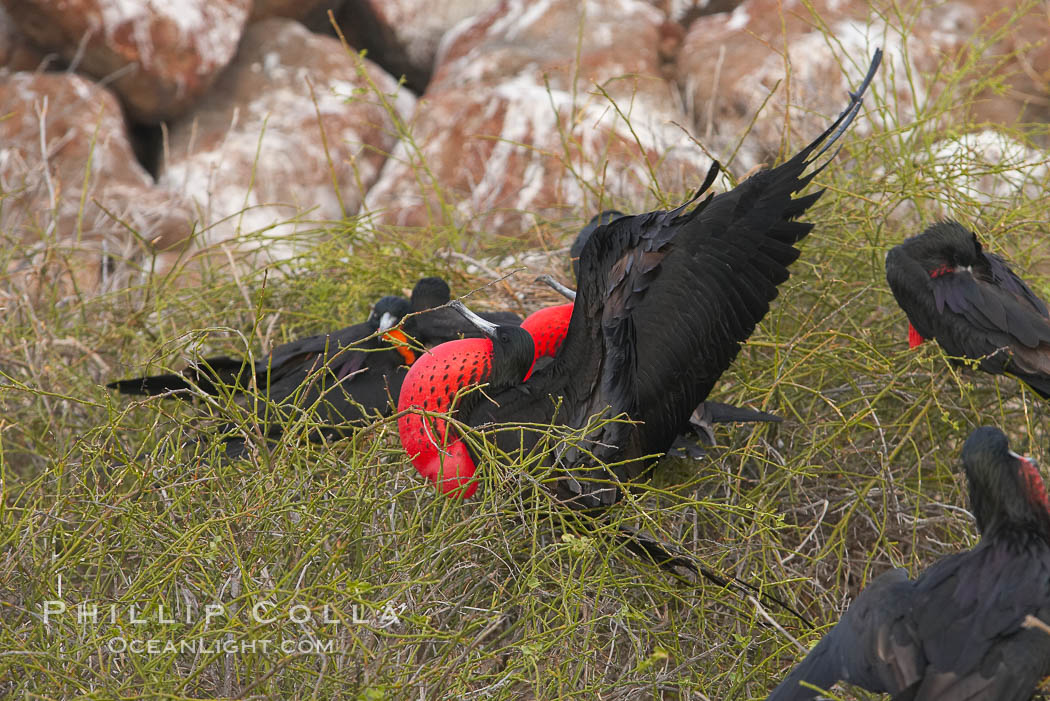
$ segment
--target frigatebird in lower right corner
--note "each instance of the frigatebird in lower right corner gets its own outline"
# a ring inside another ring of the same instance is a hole
[[[1050,398],[1050,316],[1046,305],[1000,256],[984,250],[976,235],[956,221],[948,220],[934,224],[921,233],[892,248],[886,256],[886,278],[895,298],[909,319],[909,345],[914,348],[927,339],[934,339],[956,363],[960,358],[974,361],[981,370],[993,374],[1008,374],[1017,377],[1044,399]]]
[[[898,701],[1027,701],[1050,670],[1050,505],[1042,478],[1034,462],[1011,451],[1006,437],[998,428],[982,427],[973,432],[962,447],[962,462],[969,487],[970,505],[981,539],[975,548],[940,559],[912,581],[903,569],[893,569],[877,578],[855,599],[839,621],[769,696],[767,701],[806,701],[841,680],[874,692],[890,693]]]

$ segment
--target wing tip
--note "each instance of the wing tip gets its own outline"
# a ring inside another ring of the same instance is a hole
[[[821,156],[838,141],[855,119],[862,106],[864,96],[880,66],[883,58],[883,51],[881,47],[877,47],[874,52],[867,73],[857,89],[849,92],[850,102],[836,120],[813,142],[799,154],[807,154],[802,158],[807,158],[809,151],[822,144],[820,150],[806,163],[811,163]],[[837,149],[828,161],[832,160],[838,151]],[[827,165],[826,163],[817,169],[818,171]]]

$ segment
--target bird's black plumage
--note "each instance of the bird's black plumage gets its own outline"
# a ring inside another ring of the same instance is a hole
[[[604,210],[596,215],[581,229],[570,248],[570,257],[572,265],[574,277],[579,278],[579,260],[582,253],[583,249],[596,229],[601,226],[605,225],[616,219],[625,215],[621,211],[609,209],[611,210]]]
[[[378,415],[387,415],[396,404],[407,369],[417,354],[412,348],[425,348],[464,336],[479,336],[478,331],[447,305],[451,293],[445,280],[431,276],[417,281],[410,299],[393,295],[380,298],[366,321],[335,331],[299,339],[279,346],[255,362],[229,357],[211,357],[178,373],[116,381],[107,386],[126,394],[186,394],[195,387],[208,394],[218,394],[224,386],[237,394],[256,392],[268,400],[267,435],[272,438],[302,410],[313,406],[324,436],[341,435]],[[520,324],[520,317],[508,311],[482,315],[497,323]],[[410,347],[394,337],[398,323],[414,343]]]
[[[985,251],[974,233],[954,221],[942,221],[891,249],[886,258],[886,277],[895,298],[905,312],[914,331],[923,339],[934,338],[950,357],[977,360],[979,369],[994,374],[1011,374],[1022,380],[1043,398],[1050,398],[1050,315],[1045,304],[1000,256]],[[914,345],[921,341],[912,335]]]
[[[889,570],[864,589],[835,626],[772,693],[768,701],[802,701],[816,697],[818,692],[802,686],[802,682],[826,690],[840,679],[875,692],[891,693],[897,701],[1024,701],[1031,698],[1039,681],[1050,674],[1050,634],[1025,624],[1028,615],[1050,623],[1050,514],[1044,484],[1033,462],[1010,452],[1006,436],[996,428],[985,427],[975,430],[963,446],[962,461],[969,488],[971,507],[982,539],[975,548],[940,559],[913,581],[900,569]]]
[[[724,423],[781,423],[782,418],[770,413],[724,403],[705,400],[696,407],[690,416],[689,423],[692,428],[701,439],[710,445],[716,445],[714,425]],[[612,220],[627,215],[615,210],[605,210],[592,218],[588,224],[579,232],[571,247],[574,275],[579,276],[578,264],[579,256],[587,242],[598,226],[606,224]],[[700,457],[705,453],[688,435],[682,433],[675,441],[669,455],[682,455]],[[546,284],[571,301],[576,301],[576,292],[558,282],[550,275],[540,275],[537,280]]]
[[[659,454],[666,452],[761,319],[800,251],[794,246],[811,231],[813,225],[795,220],[822,195],[821,191],[794,198],[827,163],[811,168],[859,111],[860,99],[882,56],[878,52],[863,85],[839,118],[820,136],[783,165],[759,172],[729,191],[706,199],[690,211],[686,209],[712,184],[719,170],[716,163],[694,200],[674,210],[618,217],[595,229],[581,252],[579,286],[566,339],[551,364],[539,369],[526,381],[483,400],[464,418],[467,424],[560,424],[577,429],[585,427],[594,415],[627,416],[632,422],[611,422],[589,435],[586,449],[569,449],[557,457],[558,479],[556,492],[563,500],[583,508],[603,508],[619,500],[621,484],[638,478]],[[496,432],[496,440],[505,451],[535,445],[540,435],[512,427]]]

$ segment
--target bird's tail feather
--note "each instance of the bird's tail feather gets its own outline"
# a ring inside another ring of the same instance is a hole
[[[123,394],[152,396],[161,394],[186,392],[196,387],[208,394],[217,394],[219,385],[223,385],[246,389],[248,385],[248,379],[252,374],[248,368],[246,361],[242,359],[220,356],[206,359],[180,373],[169,373],[115,381],[107,384],[107,388],[113,389]]]
[[[701,412],[700,417],[712,424],[729,423],[736,423],[763,422],[778,423],[784,420],[780,417],[767,412],[706,400],[694,412],[694,416]]]

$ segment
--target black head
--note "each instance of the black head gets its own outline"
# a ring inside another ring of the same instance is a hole
[[[954,220],[945,220],[931,225],[919,235],[908,239],[902,244],[910,256],[919,262],[928,273],[933,274],[940,269],[971,267],[980,263],[982,254],[982,247],[975,234]]]
[[[412,311],[411,304],[407,298],[394,295],[387,295],[377,301],[369,315],[368,322],[374,324],[377,329],[385,331],[399,323],[403,317]]]
[[[426,277],[420,279],[414,287],[411,296],[411,302],[413,310],[420,311],[437,307],[448,303],[450,299],[450,289],[446,281],[438,277]]]
[[[962,460],[969,487],[971,507],[979,531],[987,537],[1002,529],[1022,530],[1041,534],[1050,543],[1050,506],[1043,481],[1035,462],[1011,451],[1007,437],[996,427],[980,427],[972,433],[963,446]]]
[[[492,369],[489,385],[491,389],[498,390],[513,386],[523,381],[532,367],[535,357],[535,347],[531,334],[520,326],[491,323],[469,310],[463,303],[457,300],[451,302],[450,306],[458,311],[469,322],[492,341],[493,350]]]
[[[597,228],[625,215],[617,210],[604,210],[593,217],[590,221],[578,234],[570,249],[570,256],[572,261],[574,277],[578,279],[579,273],[579,259],[585,246]]]

